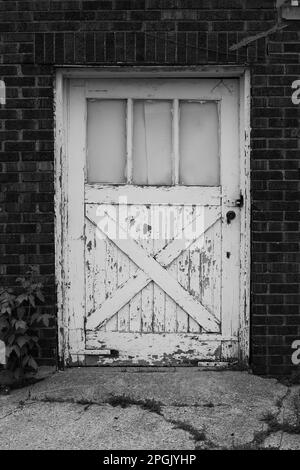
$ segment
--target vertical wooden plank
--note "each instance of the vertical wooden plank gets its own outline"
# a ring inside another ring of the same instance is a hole
[[[58,71],[56,75],[54,101],[55,111],[55,162],[54,160],[55,186],[55,272],[57,296],[57,302],[58,342],[58,353],[61,364],[64,364],[66,359],[69,355],[69,341],[67,341],[68,334],[67,325],[68,321],[67,312],[67,305],[65,301],[65,294],[66,290],[65,277],[67,270],[67,260],[65,255],[64,257],[66,237],[62,235],[66,233],[66,210],[68,206],[65,202],[67,201],[66,186],[66,164],[67,160],[66,155],[66,143],[64,139],[65,134],[68,108],[66,104],[67,103],[68,91],[66,84],[63,79],[63,74]]]
[[[165,307],[165,332],[172,333],[176,332],[177,325],[176,321],[177,317],[177,308],[179,308],[175,302],[167,295],[166,294]],[[169,271],[172,276],[177,278],[177,263],[173,263],[175,264],[172,264],[168,271]]]
[[[154,290],[153,313],[153,332],[157,333],[166,331],[165,330],[165,299],[166,295],[164,291],[158,286],[154,283]]]
[[[251,255],[250,230],[251,205],[250,202],[250,129],[251,131],[250,117],[251,101],[250,72],[248,69],[240,81],[240,176],[241,194],[244,199],[244,204],[241,210],[241,233],[240,254],[241,258],[240,283],[240,314],[239,323],[240,358],[244,364],[248,364],[249,359],[250,319],[250,277]]]
[[[169,333],[173,333],[176,332],[177,324],[176,325],[177,312],[177,308],[179,308],[175,302],[168,296],[166,295],[165,316],[165,332]],[[177,276],[177,265],[176,263],[171,271],[172,272],[174,272],[174,278],[176,274]]]
[[[142,323],[141,320],[141,305],[142,301],[141,296],[141,291],[130,301],[129,308],[130,306],[130,332],[140,332]],[[129,209],[129,219],[131,220],[130,227],[129,236],[135,239],[139,244],[141,235],[140,231],[141,229],[141,210],[140,206],[136,206],[132,205]],[[132,262],[130,262],[130,277],[134,276],[139,270],[138,266],[137,266]]]
[[[223,207],[222,234],[222,334],[229,337],[238,335],[239,303],[239,290],[237,287],[239,284],[239,267],[240,263],[239,254],[240,239],[239,235],[240,215],[238,209],[236,212],[236,218],[228,225],[226,221],[226,211],[229,208]]]
[[[119,249],[117,254],[118,260],[118,287],[125,283],[129,279],[130,271],[130,261],[127,255],[126,255]],[[129,304],[122,307],[118,313],[118,331],[125,332],[129,332],[130,326],[129,308]],[[120,204],[118,208],[118,219],[121,225],[124,225],[125,228],[127,224],[127,200],[125,195],[124,200],[119,200]]]
[[[228,93],[224,91],[224,95],[220,107],[221,157],[221,180],[223,196],[222,199],[222,306],[222,334],[227,337],[238,336],[239,322],[239,308],[240,302],[239,298],[240,256],[240,209],[233,207],[234,202],[240,197],[239,146],[239,123],[238,90],[238,81],[233,79],[227,79],[226,84],[228,89]],[[236,215],[235,219],[227,223],[226,215],[229,210],[233,210]],[[227,119],[230,114],[230,120]]]
[[[164,245],[165,243],[165,231],[166,229],[164,221],[165,221],[167,207],[158,205],[153,207],[154,222],[153,235],[153,249],[156,254]],[[154,283],[153,296],[154,296],[153,305],[153,332],[163,332],[165,323],[165,294],[159,286]]]
[[[84,234],[84,175],[86,148],[86,113],[85,90],[84,81],[71,81],[70,86],[68,141],[67,151],[68,157],[67,175],[68,181],[67,194],[68,206],[67,229],[64,257],[66,257],[67,268],[68,272],[65,280],[67,286],[65,299],[68,311],[67,315],[68,319],[69,349],[73,355],[84,349],[85,344],[84,329],[85,307],[85,289]]]
[[[122,285],[125,281],[126,282],[129,278],[130,267],[129,269],[130,262],[127,256],[120,249],[118,252],[118,286]],[[129,325],[130,321],[129,316],[129,306],[128,304],[121,308],[121,309],[118,313],[118,331],[129,332]]]
[[[212,264],[211,268],[212,290],[211,288],[212,295],[211,308],[217,318],[221,320],[221,279],[222,275],[221,266],[222,251],[221,242],[221,219],[210,229],[211,235],[210,239],[212,240]]]
[[[179,181],[179,100],[174,98],[173,103],[173,157],[173,185],[177,185]]]
[[[221,242],[220,238],[221,222],[217,221],[214,225],[209,228],[204,234],[201,241],[201,246],[199,243],[200,255],[199,263],[200,267],[199,278],[200,288],[199,293],[202,304],[215,314],[217,318],[220,318],[220,300],[221,290],[220,286],[221,282]],[[218,210],[218,207],[207,207],[205,212]]]
[[[165,308],[165,332],[171,333],[176,332],[177,312],[177,307],[179,308],[176,303],[173,299],[166,295]],[[173,233],[169,234],[168,242],[173,238],[177,237],[181,230],[182,214],[182,206],[173,206]],[[177,260],[174,260],[171,264],[167,269],[170,274],[176,279],[178,275],[178,267]]]
[[[180,256],[178,260],[178,280],[181,285],[186,289],[188,289],[189,281],[189,252],[185,250]],[[177,332],[188,332],[188,316],[182,308],[178,306],[177,309]]]
[[[103,303],[106,297],[106,265],[107,261],[106,252],[107,240],[104,235],[100,231],[95,228],[95,245],[94,252],[95,250],[94,259],[94,279],[93,283],[94,291],[93,289],[94,299],[94,305],[96,309]],[[106,331],[106,325],[101,327],[101,330]]]
[[[134,296],[129,305],[130,309],[130,331],[133,332],[140,332],[141,330],[141,293],[138,293],[138,294]],[[138,270],[138,268],[135,268],[133,264],[131,264],[130,269],[130,276],[133,276]]]
[[[130,261],[127,255],[120,250],[119,249],[117,253],[118,271],[117,275],[118,279],[118,287],[120,286],[128,280],[130,275]],[[129,332],[129,326],[130,322],[129,313],[129,304],[122,307],[118,313],[118,331]],[[126,203],[124,204],[120,204],[118,208],[118,219],[120,223],[126,225],[127,207]]]
[[[142,294],[142,329],[143,333],[152,332],[153,332],[153,316],[154,294],[154,286],[153,282],[151,282],[143,289]]]
[[[186,250],[179,256],[178,261],[178,280],[183,287],[187,290],[189,289],[189,267],[190,263],[189,256],[189,250]],[[177,309],[177,332],[188,332],[189,319],[187,314],[179,306]],[[184,228],[191,223],[193,216],[194,211],[192,206],[183,206],[182,216],[183,220],[182,224]]]
[[[85,275],[86,283],[85,281],[86,289],[86,316],[89,316],[90,313],[94,311],[95,305],[95,295],[94,291],[95,287],[95,281],[97,281],[95,274],[95,255],[96,249],[95,230],[95,226],[87,219],[85,219]]]
[[[114,293],[116,290],[118,283],[118,248],[114,244],[114,243],[107,239],[106,263],[106,295],[109,297],[113,297]],[[118,327],[118,313],[117,313],[107,321],[106,326],[106,331],[117,331]]]
[[[213,258],[212,250],[213,252],[212,239],[212,228],[210,228],[203,234],[203,244],[201,248],[200,257],[200,271],[201,301],[203,305],[207,307],[211,310],[213,308],[212,303],[212,299],[213,293],[212,293],[214,281],[212,277],[213,274],[212,270]],[[221,271],[217,275],[221,276]]]
[[[192,245],[189,249],[189,283],[190,281],[189,289],[191,294],[195,297],[199,297],[199,280],[200,258],[200,253],[199,249],[197,245]],[[189,327],[188,325],[189,332],[201,332],[201,328],[196,321],[189,317]]]
[[[126,126],[127,148],[127,156],[126,154],[127,160],[126,164],[127,172],[127,183],[130,184],[132,183],[132,177],[133,173],[132,160],[133,132],[133,100],[128,98],[127,103],[127,113]]]
[[[142,327],[142,331],[145,333],[153,332],[153,282],[151,282],[142,290],[141,305]],[[144,213],[143,219],[144,227],[143,234],[144,236],[141,240],[141,244],[145,250],[149,255],[153,255],[153,232],[151,216],[151,206],[141,206],[141,209]]]

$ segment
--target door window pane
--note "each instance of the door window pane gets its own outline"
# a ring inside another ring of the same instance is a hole
[[[180,108],[179,135],[179,150],[180,154],[179,165],[179,182],[183,185],[201,185],[212,186],[219,185],[220,178],[219,139],[218,111],[216,102],[202,102],[180,101]]]
[[[89,183],[108,183],[117,184],[126,182],[125,176],[126,158],[126,100],[88,100],[87,141],[88,152],[87,153],[87,179]]]
[[[133,183],[141,185],[172,185],[172,101],[166,101],[136,100],[133,104]]]

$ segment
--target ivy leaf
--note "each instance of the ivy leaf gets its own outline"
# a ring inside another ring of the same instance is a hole
[[[43,322],[43,318],[49,315],[47,314],[36,313],[35,316],[35,321],[38,323]],[[32,318],[34,316],[33,314]]]
[[[28,366],[32,368],[33,370],[37,370],[38,368],[38,366],[36,362],[32,356],[31,356],[29,360],[28,361]]]
[[[14,326],[16,330],[20,329],[26,331],[27,329],[27,323],[25,321],[21,320],[18,320],[16,321]]]
[[[45,302],[44,296],[42,291],[43,287],[42,283],[35,280],[35,275],[39,275],[31,267],[30,270],[16,280],[19,285],[18,289],[22,289],[16,295],[12,289],[0,287],[0,337],[4,342],[6,346],[5,354],[7,358],[6,363],[7,370],[11,371],[17,378],[23,377],[26,368],[36,371],[38,366],[35,360],[29,352],[34,349],[39,349],[39,338],[34,331],[30,329],[34,322],[43,322],[44,326],[49,326],[49,319],[53,316],[36,312],[36,301]]]
[[[44,326],[48,327],[49,325],[49,321],[51,317],[51,315],[47,314],[43,314],[42,317],[42,319]]]
[[[25,355],[22,360],[22,367],[25,367],[27,365],[30,358],[30,357],[29,355]]]
[[[11,307],[7,306],[9,305],[5,305],[1,307],[1,314],[9,313],[8,314],[10,315],[12,311]]]
[[[7,319],[3,318],[1,318],[0,321],[0,330],[4,329],[9,327],[9,323]]]
[[[18,319],[20,319],[21,320],[24,316],[26,312],[26,309],[23,307],[18,307],[17,310],[17,315]]]
[[[17,304],[19,305],[23,303],[24,301],[28,301],[28,295],[23,293],[23,294],[18,295],[16,299]]]
[[[31,325],[36,321],[38,321],[38,319],[40,315],[40,314],[36,312],[32,314],[29,321]]]
[[[35,305],[35,301],[34,296],[30,294],[28,297],[29,301],[33,308],[34,307],[37,305]]]
[[[27,345],[28,339],[28,337],[24,336],[19,336],[16,341],[17,345],[18,343],[19,348],[22,348],[26,343]]]
[[[7,341],[8,343],[8,345],[12,346],[15,340],[15,335],[13,334],[9,336]]]
[[[12,351],[14,351],[19,359],[20,356],[21,354],[20,348],[19,346],[15,344],[15,345],[12,346]]]
[[[36,296],[43,304],[45,301],[45,299],[41,291],[39,290],[37,290],[36,292]]]

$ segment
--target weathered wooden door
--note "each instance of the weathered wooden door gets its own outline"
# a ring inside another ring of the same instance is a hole
[[[69,284],[70,306],[68,330],[71,350],[88,364],[165,365],[192,365],[202,361],[234,361],[238,358],[239,300],[240,206],[238,107],[238,79],[110,79],[70,80],[68,142],[70,188],[68,198],[68,218],[70,274]]]

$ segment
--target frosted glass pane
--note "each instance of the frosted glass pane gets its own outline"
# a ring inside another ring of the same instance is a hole
[[[202,103],[198,102],[188,102],[180,101],[180,108],[179,141],[180,152],[179,169],[179,176],[180,184],[187,185],[205,185],[210,186],[219,185],[220,175],[219,150],[218,125],[218,115],[217,104],[213,102]]]
[[[88,148],[87,157],[87,179],[89,183],[99,182],[100,183],[125,183],[126,149],[126,100],[98,100],[96,101],[88,101],[88,110],[87,143]]]
[[[172,103],[168,101],[164,101],[136,100],[133,105],[133,183],[143,185],[172,185],[172,124]]]

